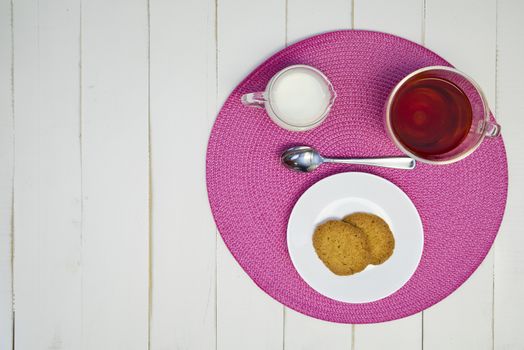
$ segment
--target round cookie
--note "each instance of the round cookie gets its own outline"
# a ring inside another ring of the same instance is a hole
[[[318,226],[313,235],[313,245],[318,256],[325,265],[334,273],[338,275],[350,275],[362,271],[369,263],[368,243],[365,235],[361,230],[354,226],[338,220],[330,220]]]
[[[354,213],[343,218],[343,221],[351,224],[362,230],[367,237],[370,255],[370,263],[374,265],[378,265],[383,263],[392,255],[395,245],[394,237],[387,223],[381,218],[373,214],[361,213]]]

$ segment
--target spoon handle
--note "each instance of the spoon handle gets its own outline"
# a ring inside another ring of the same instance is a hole
[[[362,165],[377,166],[382,167],[400,169],[411,169],[415,168],[416,162],[415,160],[409,157],[386,157],[382,158],[362,158],[342,159],[324,158],[324,162],[335,163],[349,164]]]

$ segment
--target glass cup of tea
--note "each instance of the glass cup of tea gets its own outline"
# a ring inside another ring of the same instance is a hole
[[[415,71],[403,78],[392,90],[386,102],[385,109],[385,122],[387,133],[398,148],[408,155],[419,161],[432,164],[448,164],[461,160],[476,150],[480,145],[485,137],[497,137],[500,133],[500,127],[497,123],[490,121],[490,111],[483,93],[477,83],[465,74],[453,68],[442,66],[430,66]]]
[[[332,85],[325,75],[317,69],[306,65],[291,65],[280,71],[272,77],[268,83],[264,92],[256,92],[243,95],[241,100],[244,105],[254,107],[264,108],[273,122],[285,129],[292,131],[303,131],[311,129],[319,125],[327,116],[334,102],[336,95]]]

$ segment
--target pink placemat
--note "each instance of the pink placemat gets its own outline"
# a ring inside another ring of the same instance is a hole
[[[382,108],[390,89],[407,74],[419,68],[430,65],[451,65],[436,54],[417,44],[389,34],[365,31],[338,31],[312,37],[284,49],[267,60],[256,69],[232,92],[218,115],[210,136],[207,154],[207,188],[212,212],[223,240],[240,265],[260,288],[286,306],[313,317],[341,323],[371,323],[401,318],[421,311],[441,300],[455,290],[474,272],[488,252],[498,231],[505,208],[508,182],[506,156],[502,138],[486,139],[479,149],[466,159],[452,165],[434,166],[419,163],[414,171],[408,171],[344,165],[326,165],[309,174],[292,172],[281,165],[279,157],[282,151],[293,145],[310,145],[329,156],[380,156],[401,154],[387,137],[383,124]],[[305,190],[321,179],[333,174],[347,171],[363,171],[386,178],[404,190],[418,209],[423,222],[425,238],[422,260],[413,277],[397,292],[381,300],[364,304],[350,304],[332,300],[317,293],[302,280],[293,266],[287,250],[286,229],[289,216],[296,201]],[[322,70],[333,84],[338,96],[329,117],[317,128],[307,132],[288,132],[273,124],[263,109],[243,107],[239,99],[243,93],[262,91],[271,77],[281,69],[292,64],[307,64]]]

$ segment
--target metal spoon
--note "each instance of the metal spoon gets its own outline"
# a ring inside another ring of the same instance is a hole
[[[396,157],[374,158],[360,158],[340,159],[324,158],[314,149],[308,146],[297,146],[289,149],[282,154],[281,159],[282,163],[287,167],[294,170],[304,172],[309,172],[313,171],[325,162],[376,166],[399,169],[412,169],[415,167],[416,161],[409,157]]]

